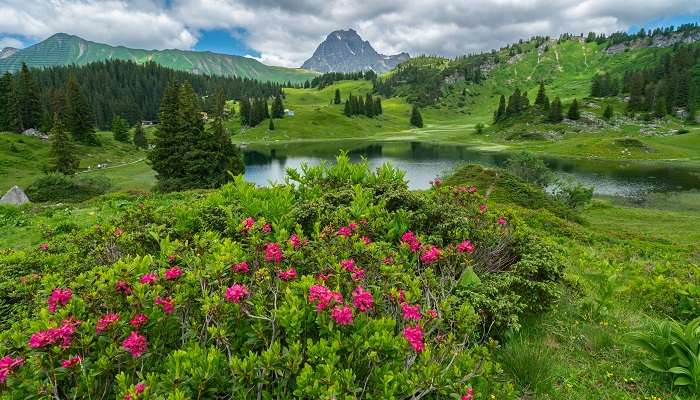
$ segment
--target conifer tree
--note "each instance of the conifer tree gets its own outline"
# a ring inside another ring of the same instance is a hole
[[[17,118],[13,88],[13,80],[12,75],[7,71],[0,79],[0,132],[5,131],[15,131],[17,128],[16,124]]]
[[[356,115],[361,115],[365,114],[365,110],[363,97],[360,95],[357,96],[356,105],[356,109],[354,113]]]
[[[537,96],[534,104],[542,106],[544,106],[545,100],[546,100],[546,96],[544,82],[542,81],[541,80]]]
[[[268,104],[268,100],[266,99],[264,99],[263,108],[264,106],[263,113],[265,119],[269,119],[271,117],[270,110]]]
[[[54,171],[67,175],[73,175],[78,167],[79,163],[74,146],[70,141],[69,137],[58,114],[54,114],[53,125],[50,134],[50,148],[51,164],[50,168]]]
[[[614,113],[613,108],[611,105],[612,104],[607,104],[607,105],[603,113],[603,119],[606,120],[611,120],[613,116]]]
[[[567,115],[568,118],[572,120],[576,120],[580,119],[580,113],[577,99],[575,97],[569,108]]]
[[[272,118],[270,118],[269,121],[268,130],[270,131],[274,131],[275,128],[274,123]]]
[[[630,82],[630,98],[628,104],[628,109],[631,111],[640,111],[644,109],[644,94],[645,84],[644,79],[641,73],[636,73],[632,75]]]
[[[243,126],[249,126],[250,124],[249,118],[251,111],[251,104],[249,98],[245,97],[245,98],[241,99],[239,103],[240,108],[239,112],[241,124]]]
[[[421,128],[423,127],[423,122],[422,117],[418,108],[415,104],[412,109],[411,117],[410,119],[410,123],[411,125],[416,127]]]
[[[368,117],[372,118],[374,115],[374,101],[370,93],[369,95],[369,92],[366,96],[364,108],[364,114]]]
[[[544,112],[548,112],[550,108],[550,101],[548,97],[548,96],[545,95],[543,104],[542,105],[543,110]]]
[[[383,114],[383,110],[380,97],[376,97],[374,101],[374,114],[377,115],[381,115]]]
[[[234,176],[241,175],[244,171],[245,167],[239,148],[231,143],[230,135],[224,127],[226,98],[223,88],[218,88],[214,99],[214,103],[212,127],[212,131],[211,135],[205,134],[203,137],[213,143],[208,147],[209,157],[212,161],[213,168],[209,176],[210,186],[213,187],[219,186],[228,181],[230,177],[229,173]],[[272,117],[270,121],[272,124]]]
[[[112,125],[112,129],[113,135],[115,140],[128,143],[130,141],[127,122],[125,119],[119,116],[113,117]]]
[[[506,96],[502,95],[500,96],[499,105],[494,116],[494,122],[498,122],[504,119],[506,115],[506,104],[505,97]]]
[[[686,118],[688,122],[695,123],[696,120],[697,108],[696,88],[694,83],[692,80],[687,84],[689,85],[688,89],[687,108],[687,118]]]
[[[65,121],[68,129],[77,141],[89,144],[97,144],[98,142],[94,130],[92,122],[91,111],[87,102],[80,88],[74,75],[69,78],[66,89]]]
[[[555,123],[563,121],[563,115],[561,102],[559,98],[560,97],[556,97],[550,105],[548,120]]]
[[[41,121],[41,112],[40,93],[38,85],[28,68],[26,64],[23,63],[20,71],[17,77],[14,99],[17,115],[18,128],[21,131],[31,128],[39,128]]]
[[[284,105],[282,100],[281,95],[278,94],[275,98],[272,105],[272,111],[271,109],[272,118],[283,118],[284,116]]]
[[[335,91],[334,101],[334,105],[335,103],[336,105],[341,103],[341,96],[340,91],[341,90],[337,89]]]
[[[140,148],[145,149],[148,147],[148,143],[141,121],[138,121],[134,127],[134,134],[133,141],[134,145]]]

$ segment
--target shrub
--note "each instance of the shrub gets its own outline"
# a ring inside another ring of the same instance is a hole
[[[37,179],[28,186],[26,192],[31,201],[36,202],[79,202],[105,193],[111,188],[111,183],[108,178],[100,176],[94,176],[80,175],[72,177],[56,174],[48,174]]]
[[[574,182],[560,182],[555,190],[555,196],[565,204],[573,209],[579,209],[583,207],[592,200],[594,189]]]
[[[537,157],[531,153],[521,152],[513,155],[508,158],[505,164],[505,169],[511,173],[529,182],[537,185],[541,187],[546,187],[554,181],[554,175],[541,158]]]

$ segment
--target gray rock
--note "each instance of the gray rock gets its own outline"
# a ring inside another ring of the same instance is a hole
[[[46,134],[36,129],[32,128],[30,128],[21,133],[23,134],[22,135],[31,137],[35,137],[44,140],[48,140],[49,136]]]
[[[19,187],[15,185],[0,199],[0,204],[21,205],[29,202],[30,200],[23,191]]]

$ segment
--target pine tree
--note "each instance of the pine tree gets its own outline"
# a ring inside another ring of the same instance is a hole
[[[355,109],[354,115],[361,115],[365,114],[365,110],[363,97],[361,95],[357,96],[356,105],[356,111]]]
[[[17,116],[14,102],[15,102],[13,90],[13,81],[12,76],[8,71],[0,79],[0,132],[5,131],[13,131],[17,129],[16,124]]]
[[[80,88],[74,75],[69,78],[66,90],[66,95],[65,118],[67,127],[73,136],[77,141],[89,144],[97,144],[98,142],[93,127],[90,108]]]
[[[70,175],[74,174],[79,164],[74,146],[70,141],[69,137],[58,114],[54,114],[53,125],[50,134],[50,148],[51,164],[50,168],[54,171],[66,175]]]
[[[246,97],[241,99],[239,103],[240,108],[239,112],[241,124],[243,126],[249,126],[250,124],[249,118],[251,111],[251,104],[249,99]]]
[[[546,98],[545,87],[543,81],[541,81],[540,84],[537,96],[534,104],[538,105],[543,106]]]
[[[274,131],[275,128],[274,123],[272,118],[270,118],[269,121],[268,130],[270,131]]]
[[[145,149],[148,147],[148,143],[141,121],[138,121],[134,127],[134,134],[133,141],[134,145],[140,148]]]
[[[275,98],[272,105],[272,111],[271,109],[272,118],[277,118],[279,119],[284,117],[284,105],[281,96],[278,94]]]
[[[612,108],[611,104],[608,104],[605,109],[603,115],[603,119],[606,120],[611,120],[614,114],[613,107]]]
[[[546,97],[545,95],[544,100],[544,101],[542,105],[542,108],[544,112],[548,112],[550,108],[550,101],[547,95]]]
[[[16,92],[14,98],[17,115],[18,127],[20,131],[32,128],[39,128],[41,121],[41,112],[40,93],[38,85],[28,68],[26,64],[23,63],[20,71],[17,77],[16,88]]]
[[[423,122],[422,117],[418,108],[415,104],[412,109],[411,117],[410,120],[410,124],[415,127],[422,128],[423,126]]]
[[[341,96],[340,91],[341,90],[337,89],[335,91],[334,101],[334,105],[335,103],[336,105],[341,103]]]
[[[350,96],[346,101],[344,107],[344,112],[345,116],[350,117],[353,115],[352,108],[352,96]]]
[[[119,116],[113,117],[112,125],[112,129],[113,135],[115,140],[128,143],[130,141],[127,121],[123,118]]]
[[[642,111],[644,108],[644,94],[645,84],[643,76],[641,73],[636,73],[632,75],[630,82],[630,96],[628,104],[628,109],[631,111]]]
[[[505,97],[506,96],[502,95],[500,97],[499,104],[494,117],[494,122],[498,122],[502,120],[506,117],[506,104]]]
[[[688,84],[687,108],[687,121],[692,123],[696,123],[697,103],[696,92],[697,88],[692,80],[692,78]]]
[[[563,119],[562,106],[559,97],[556,97],[550,105],[548,120],[551,122],[561,122]]]
[[[576,120],[580,119],[580,113],[577,99],[575,98],[571,104],[568,111],[567,115],[570,120]]]
[[[374,115],[374,101],[371,95],[372,94],[367,93],[364,105],[364,114],[368,117],[372,118]]]
[[[381,115],[383,114],[383,110],[380,97],[376,97],[374,101],[374,114],[377,115]]]
[[[231,143],[230,136],[226,130],[224,125],[226,100],[223,88],[218,88],[214,99],[214,103],[211,140],[211,146],[209,147],[210,159],[213,160],[213,168],[210,175],[210,186],[214,187],[219,186],[228,181],[230,177],[229,173],[235,176],[242,174],[245,168],[243,160],[239,148]],[[207,138],[211,135],[203,135]],[[269,122],[272,123],[272,117]]]

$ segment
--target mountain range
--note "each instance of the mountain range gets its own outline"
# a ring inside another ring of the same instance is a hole
[[[400,63],[409,59],[409,54],[404,52],[394,55],[383,55],[376,52],[369,42],[363,40],[354,29],[338,30],[331,33],[326,38],[317,48],[311,57],[303,63],[301,68],[321,72],[351,72],[371,70],[380,73],[387,72]]]
[[[115,46],[89,41],[79,37],[63,33],[58,33],[43,41],[23,49],[5,48],[0,53],[0,73],[17,71],[24,62],[30,67],[39,68],[74,64],[83,65],[93,62],[115,59],[131,61],[141,64],[151,61],[172,69],[200,74],[234,76],[265,81],[301,83],[314,77],[316,73],[307,70],[270,66],[264,64],[252,58],[208,52],[178,50],[174,49],[164,50],[152,50],[134,49],[121,46]]]

